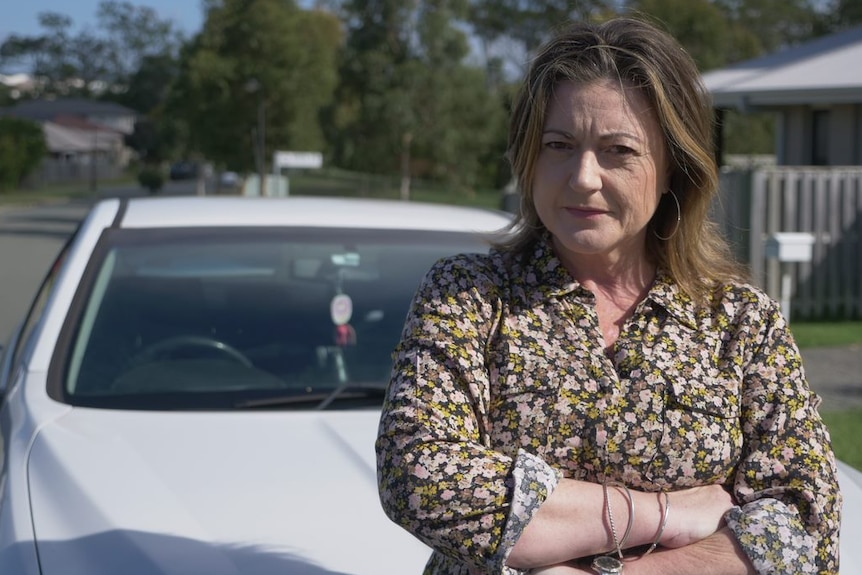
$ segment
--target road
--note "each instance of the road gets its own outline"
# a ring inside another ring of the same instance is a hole
[[[15,325],[23,316],[50,265],[67,239],[87,212],[89,204],[76,203],[47,206],[16,208],[0,208],[0,288],[2,295],[0,302],[0,340],[5,342]]]
[[[22,319],[49,267],[66,241],[97,198],[141,195],[143,191],[136,187],[102,189],[90,200],[78,200],[66,202],[45,203],[29,206],[0,205],[0,295],[0,343],[5,343],[17,323]],[[164,195],[186,195],[195,193],[194,182],[169,182],[163,191]]]

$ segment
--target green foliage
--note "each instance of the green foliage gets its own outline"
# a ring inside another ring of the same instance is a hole
[[[0,107],[11,106],[14,102],[12,95],[12,89],[8,87],[4,84],[0,84]]]
[[[557,27],[569,20],[600,20],[615,14],[617,5],[626,3],[609,0],[533,0],[525,2],[516,0],[475,0],[470,3],[470,19],[474,26],[477,36],[489,44],[500,40],[515,42],[522,54],[532,52],[553,33]]]
[[[160,18],[157,12],[149,6],[136,5],[127,1],[103,0],[98,6],[97,15],[98,29],[102,31],[104,40],[111,48],[106,58],[105,65],[109,73],[108,80],[121,86],[128,86],[129,79],[140,73],[152,72],[152,62],[158,62],[157,66],[161,67],[165,61],[172,64],[183,41],[183,34],[175,29],[173,20]],[[132,107],[142,111],[149,111],[152,107]]]
[[[822,417],[830,432],[834,452],[837,458],[857,469],[862,469],[862,442],[858,441],[862,433],[862,409],[856,408],[846,410],[826,411],[822,413]]]
[[[775,129],[776,115],[772,113],[745,113],[735,110],[725,110],[724,115],[724,152],[728,154],[773,154],[775,150]]]
[[[47,147],[41,126],[28,120],[11,117],[0,117],[0,192],[17,189],[28,174],[37,167],[47,152]]]
[[[150,165],[144,165],[139,172],[137,178],[140,185],[144,188],[148,190],[150,194],[157,194],[162,188],[165,180],[163,172],[158,166]]]
[[[862,321],[818,322],[795,321],[790,326],[795,339],[800,348],[841,346],[852,345],[862,346]]]
[[[73,21],[69,16],[56,12],[41,12],[38,17],[42,33],[30,36],[12,34],[0,44],[0,62],[26,68],[41,80],[34,96],[92,96],[102,91],[102,87],[107,84],[114,93],[122,91],[128,84],[129,78],[137,72],[145,57],[176,52],[182,39],[174,30],[171,19],[160,20],[152,8],[135,6],[130,3],[107,0],[99,4],[98,15],[99,25],[95,31],[88,26],[74,32]]]
[[[727,48],[731,44],[732,34],[729,23],[720,9],[708,0],[637,0],[628,4],[631,12],[643,14],[656,21],[678,39],[686,48],[702,71],[723,66],[728,63],[729,52]]]
[[[722,9],[729,21],[736,24],[745,31],[747,36],[756,41],[758,46],[757,55],[773,52],[783,47],[800,43],[811,39],[819,30],[822,17],[817,8],[819,3],[815,0],[715,0],[715,5]]]
[[[91,87],[107,82],[112,88],[103,96],[142,113],[137,132],[128,139],[144,162],[160,162],[181,157],[203,157],[226,169],[247,172],[258,169],[260,135],[264,141],[264,162],[276,149],[324,151],[327,165],[404,178],[429,178],[465,193],[487,186],[502,187],[509,179],[505,153],[509,91],[537,45],[568,19],[602,20],[619,13],[638,13],[659,21],[686,46],[703,71],[758,56],[862,21],[858,0],[316,0],[313,10],[301,9],[296,0],[201,0],[205,26],[194,38],[186,39],[152,9],[124,0],[102,0],[96,14],[98,26],[75,27],[69,17],[53,11],[40,14],[40,34],[0,38],[0,66],[15,65],[45,79],[37,95],[91,95]],[[769,153],[774,147],[774,118],[727,113],[724,148],[727,153]]]
[[[499,138],[506,120],[501,98],[491,89],[488,75],[482,67],[465,63],[470,52],[468,35],[458,25],[467,15],[467,2],[453,0],[427,0],[408,2],[389,0],[354,0],[344,4],[345,21],[349,23],[336,100],[327,117],[334,163],[344,168],[382,173],[400,173],[405,182],[417,177],[441,181],[459,190],[471,190],[496,177],[488,174],[483,163],[491,149],[499,149]]]
[[[255,169],[254,145],[260,137],[260,128],[264,131],[266,158],[275,150],[321,150],[324,145],[323,132],[317,120],[320,110],[330,103],[336,80],[336,58],[340,37],[340,26],[334,15],[325,12],[300,10],[294,3],[283,0],[226,0],[208,3],[207,18],[202,32],[188,45],[181,58],[181,75],[169,99],[168,114],[187,120],[190,147],[227,169],[244,172]]]

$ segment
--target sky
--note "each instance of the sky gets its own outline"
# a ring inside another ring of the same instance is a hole
[[[95,27],[97,8],[102,0],[0,0],[0,44],[11,34],[33,36],[42,33],[37,17],[39,13],[48,11],[64,14],[71,17],[75,31],[87,26]],[[132,4],[152,7],[161,18],[173,20],[178,28],[188,35],[200,31],[203,19],[200,0],[129,0]]]

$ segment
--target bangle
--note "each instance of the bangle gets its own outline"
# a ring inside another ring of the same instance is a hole
[[[667,491],[663,491],[665,505],[664,503],[663,517],[659,529],[653,542],[650,546],[641,556],[642,557],[649,554],[656,549],[659,544],[667,523],[669,514],[670,504],[669,495]]]
[[[633,526],[635,513],[634,502],[629,489],[624,484],[616,482],[604,482],[602,485],[608,515],[608,519],[614,543],[618,556],[622,561],[623,557],[622,550],[631,532]],[[618,539],[608,490],[609,486],[625,489],[625,495],[629,509],[629,514],[627,528],[621,540]]]

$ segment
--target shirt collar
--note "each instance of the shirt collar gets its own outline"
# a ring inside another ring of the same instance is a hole
[[[564,296],[575,291],[581,290],[586,291],[577,281],[573,279],[554,251],[549,233],[544,233],[540,239],[535,243],[531,254],[524,263],[524,270],[523,279],[525,286],[528,290],[535,290],[541,293],[544,298],[552,298]]]
[[[531,256],[524,264],[522,280],[527,291],[538,291],[547,299],[563,297],[570,294],[592,297],[592,294],[571,276],[554,251],[549,233],[545,233],[535,244]],[[697,329],[697,307],[691,298],[685,294],[665,269],[659,269],[652,287],[647,295],[646,300],[662,308],[681,323],[693,329]]]
[[[681,323],[692,329],[698,329],[698,318],[697,307],[694,301],[686,294],[681,289],[666,270],[660,268],[657,273],[656,278],[646,298],[661,307],[670,315],[674,317]]]

